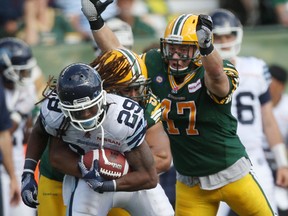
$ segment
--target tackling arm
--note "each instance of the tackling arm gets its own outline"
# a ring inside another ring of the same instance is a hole
[[[126,158],[132,171],[123,176],[116,180],[116,185],[117,191],[134,191],[153,188],[156,187],[158,180],[157,173],[155,167],[153,156],[146,141],[144,141],[141,145],[129,152],[125,153]]]
[[[41,119],[39,115],[34,125],[31,133],[29,137],[27,145],[26,158],[27,160],[27,158],[35,160],[37,162],[39,161],[47,145],[49,137],[49,134],[47,134],[41,122]]]
[[[125,154],[127,160],[129,164],[132,171],[116,180],[116,191],[133,191],[143,189],[152,188],[156,186],[157,182],[157,175],[152,154],[147,143],[145,142],[130,152]],[[50,151],[49,153],[50,157],[51,165],[58,170],[63,173],[81,178],[83,177],[80,171],[79,167],[79,163],[81,156],[71,150],[67,144],[61,140],[57,138],[53,137],[50,144]],[[99,188],[94,188],[92,189],[96,190]],[[95,178],[96,181],[101,181],[99,180]],[[65,158],[65,160],[62,159]]]
[[[145,139],[147,142],[150,148],[155,161],[156,169],[158,174],[165,172],[170,169],[172,159],[170,147],[170,142],[168,137],[163,127],[162,122],[158,122],[158,123],[149,128],[146,133]]]
[[[61,139],[55,137],[51,137],[50,146],[49,157],[52,167],[56,168],[58,170],[63,173],[81,178],[82,176],[78,166],[78,163],[80,159],[80,155],[72,151],[67,143],[66,143]],[[65,160],[62,159],[65,158]]]

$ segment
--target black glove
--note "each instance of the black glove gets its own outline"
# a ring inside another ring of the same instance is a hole
[[[198,17],[198,20],[196,28],[196,32],[198,40],[199,48],[200,52],[202,56],[206,56],[210,54],[213,50],[214,48],[212,42],[213,33],[212,32],[213,25],[211,17],[207,15],[200,14]]]
[[[81,9],[83,13],[89,21],[91,29],[94,30],[98,30],[102,28],[104,24],[104,22],[101,16],[102,12],[106,9],[107,6],[113,2],[113,0],[107,0],[104,2],[99,1],[101,0],[81,0],[82,9]]]
[[[37,163],[35,160],[29,159],[25,159],[24,170],[23,175],[22,173],[21,188],[21,196],[24,203],[28,206],[32,208],[36,208],[39,204],[37,198],[38,190],[38,186],[35,180],[34,176],[34,172],[37,165]]]

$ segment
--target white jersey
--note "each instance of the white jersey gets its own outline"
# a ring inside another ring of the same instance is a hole
[[[103,135],[100,127],[92,131],[86,132],[78,130],[72,126],[68,121],[66,127],[63,131],[62,138],[64,141],[69,143],[72,149],[80,154],[83,154],[91,150],[99,148],[101,146],[102,134],[104,137],[104,147],[118,151],[123,153],[131,150],[141,144],[145,138],[146,124],[144,117],[143,110],[138,103],[130,99],[111,94],[107,94],[107,102],[108,106],[105,120],[102,125],[104,131]],[[65,124],[65,117],[58,106],[59,100],[56,94],[52,94],[49,98],[44,101],[41,107],[41,116],[44,120],[43,124],[47,132],[53,136],[59,136],[59,132]]]
[[[253,57],[237,57],[235,66],[239,74],[240,81],[238,87],[234,93],[233,96],[231,112],[237,118],[238,122],[237,133],[245,146],[248,152],[252,150],[262,149],[262,142],[263,130],[261,112],[261,104],[267,102],[265,95],[268,91],[270,79],[270,74],[269,74],[267,66],[264,61]]]
[[[17,129],[13,132],[12,136],[13,146],[13,159],[15,172],[19,183],[19,189],[21,185],[21,176],[23,171],[24,161],[25,156],[24,153],[23,138],[24,140],[24,130],[26,123],[26,116],[32,115],[32,111],[35,105],[37,98],[36,91],[34,85],[29,85],[27,86],[17,86],[16,90],[10,90],[5,88],[5,96],[7,107],[10,113],[17,112],[21,114],[22,118],[18,125]],[[1,170],[2,186],[2,191],[3,195],[4,216],[16,216],[20,215],[35,216],[35,209],[30,208],[21,202],[16,206],[10,206],[10,179],[5,169],[1,166],[2,172]]]
[[[269,92],[270,74],[267,65],[263,60],[252,57],[237,57],[236,60],[235,67],[239,74],[239,85],[233,94],[231,112],[238,119],[237,133],[246,149],[253,166],[253,169],[258,177],[257,181],[259,182],[271,204],[272,208],[276,211],[276,206],[274,190],[275,187],[272,172],[265,157],[263,146],[263,131],[261,106],[270,100]],[[227,204],[222,202],[218,211],[217,216],[224,216],[228,215],[229,209]]]
[[[174,216],[174,211],[162,187],[158,184],[156,188],[131,192],[122,192],[122,191],[102,193],[98,193],[92,190],[84,180],[66,175],[63,182],[63,196],[64,204],[70,206],[66,209],[72,209],[73,215],[78,216],[83,215],[84,211],[88,215],[97,215],[102,216],[107,215],[108,211],[113,207],[121,207],[129,211],[131,215],[156,216]],[[138,103],[130,99],[111,94],[107,94],[107,103],[111,105],[108,106],[106,117],[102,125],[104,130],[104,147],[123,152],[129,151],[138,146],[144,141],[146,124],[144,117],[143,110]],[[101,143],[102,132],[100,128],[89,132],[83,132],[76,129],[68,123],[67,129],[62,135],[63,140],[71,144],[71,148],[81,154],[92,149],[98,148]],[[54,94],[44,101],[41,107],[41,115],[44,120],[44,126],[47,132],[54,136],[58,136],[59,128],[63,124],[64,116],[58,106],[59,101],[58,97]],[[73,194],[73,202],[70,201]],[[87,202],[87,200],[93,200],[93,202]]]

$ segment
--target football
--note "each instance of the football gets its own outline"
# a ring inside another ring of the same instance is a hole
[[[85,165],[87,169],[91,169],[94,160],[96,159],[98,160],[99,168],[100,175],[104,178],[108,180],[116,179],[128,173],[129,169],[129,165],[125,157],[122,153],[109,149],[105,148],[103,149],[99,149],[87,152],[83,157],[83,162]]]

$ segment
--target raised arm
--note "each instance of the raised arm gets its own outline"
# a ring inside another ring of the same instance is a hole
[[[105,25],[104,21],[101,16],[101,13],[105,10],[107,6],[113,2],[113,0],[107,0],[103,2],[99,0],[81,0],[83,14],[84,14],[89,22],[92,33],[95,41],[100,49],[104,52],[115,48],[119,48],[122,47],[115,34],[111,31],[107,25]]]
[[[223,69],[223,61],[221,57],[218,52],[214,49],[213,42],[212,26],[213,26],[212,20],[210,16],[204,15],[199,15],[198,22],[196,27],[199,47],[200,52],[202,57],[201,58],[202,63],[205,69],[205,83],[210,92],[219,97],[226,97],[229,92],[229,81],[227,76]]]

